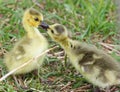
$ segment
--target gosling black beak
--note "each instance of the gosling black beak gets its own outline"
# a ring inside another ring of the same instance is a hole
[[[44,22],[43,21],[40,25],[40,27],[41,27],[46,30],[49,28],[49,25]]]

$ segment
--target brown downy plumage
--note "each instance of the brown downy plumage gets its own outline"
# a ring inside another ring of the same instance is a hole
[[[22,38],[16,43],[15,44],[13,48],[10,52],[6,53],[5,57],[4,58],[4,62],[8,69],[8,71],[11,71],[16,68],[20,66],[34,57],[38,55],[44,51],[48,48],[48,43],[45,37],[41,34],[37,28],[43,23],[43,15],[34,9],[32,8],[26,10],[23,16],[23,21],[22,21],[24,28],[26,32],[25,36]],[[42,63],[44,59],[45,55],[43,55],[36,60],[34,60],[26,66],[24,66],[24,67],[20,69],[13,73],[16,74],[22,74],[30,72],[33,70],[38,69]]]
[[[83,42],[80,42],[76,40],[71,40],[73,39],[69,38],[67,29],[66,28],[66,27],[60,24],[53,24],[55,25],[50,25],[50,26],[46,28],[43,26],[41,26],[45,29],[47,29],[47,32],[52,39],[61,45],[64,49],[70,60],[70,61],[75,68],[90,82],[102,88],[104,88],[108,87],[112,85],[115,85],[120,84],[120,64],[114,59],[109,55],[103,51],[96,48],[95,46],[87,44]]]

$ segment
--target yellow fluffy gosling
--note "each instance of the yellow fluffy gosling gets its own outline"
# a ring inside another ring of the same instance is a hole
[[[16,43],[15,44],[12,50],[6,54],[4,58],[4,62],[8,69],[8,71],[11,71],[16,68],[20,66],[32,58],[38,55],[44,51],[48,48],[48,43],[45,37],[41,34],[37,28],[43,23],[43,15],[36,10],[32,8],[26,10],[23,16],[23,21],[22,19],[23,26],[26,32],[25,36],[22,38]],[[30,72],[33,70],[38,69],[42,63],[44,59],[45,55],[42,56],[36,60],[33,61],[26,66],[20,69],[15,72],[14,71],[14,75],[18,74],[22,74]]]

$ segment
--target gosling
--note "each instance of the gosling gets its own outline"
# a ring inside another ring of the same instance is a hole
[[[23,16],[23,21],[22,19],[23,26],[26,32],[25,36],[18,41],[18,42],[14,44],[14,46],[10,52],[9,50],[8,54],[7,52],[4,58],[4,62],[9,72],[10,71],[11,71],[27,62],[34,57],[45,51],[48,47],[48,43],[45,37],[39,32],[38,27],[42,24],[44,24],[43,19],[43,15],[39,12],[36,10],[32,8],[26,10]],[[43,62],[43,61],[45,57],[45,55],[40,56],[37,60],[34,60],[27,65],[13,73],[13,75],[23,74],[31,72],[33,70],[34,70],[38,69]]]
[[[91,83],[101,88],[109,88],[110,86],[120,84],[120,64],[113,58],[109,55],[103,51],[98,49],[93,45],[88,44],[83,42],[80,42],[76,40],[72,40],[69,36],[69,32],[68,32],[66,27],[60,24],[53,24],[48,27],[42,26],[45,29],[47,29],[47,32],[52,39],[56,42],[60,44],[63,48],[68,56],[72,64],[76,69],[78,71]]]

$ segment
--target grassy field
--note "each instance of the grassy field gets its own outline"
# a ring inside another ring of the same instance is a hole
[[[12,48],[15,42],[19,39],[24,36],[25,32],[21,23],[23,14],[25,10],[26,9],[32,7],[33,7],[43,13],[44,17],[44,19],[48,24],[59,23],[63,24],[64,25],[72,32],[73,38],[82,41],[93,44],[103,49],[99,42],[105,42],[111,44],[117,44],[120,42],[115,38],[116,32],[117,34],[115,23],[115,6],[113,2],[113,0],[38,0],[38,2],[35,0],[0,0],[0,77],[4,76],[7,72],[7,71],[3,63],[3,58],[4,54]],[[61,47],[59,47],[59,48],[55,50],[50,52],[46,58],[44,63],[40,69],[39,68],[39,72],[38,76],[34,76],[32,72],[23,76],[23,80],[25,84],[30,88],[28,89],[21,89],[17,88],[16,84],[11,76],[9,77],[4,81],[0,83],[0,92],[32,92],[29,90],[34,90],[34,92],[41,92],[39,91],[49,92],[92,92],[93,86],[93,85],[88,83],[74,68],[70,63],[69,63],[67,58],[64,58],[64,53]],[[49,37],[41,28],[40,30],[48,39],[51,44],[49,45],[51,46],[55,44]],[[120,60],[117,55],[113,53],[115,57],[115,58]],[[52,56],[49,55],[52,54]]]

